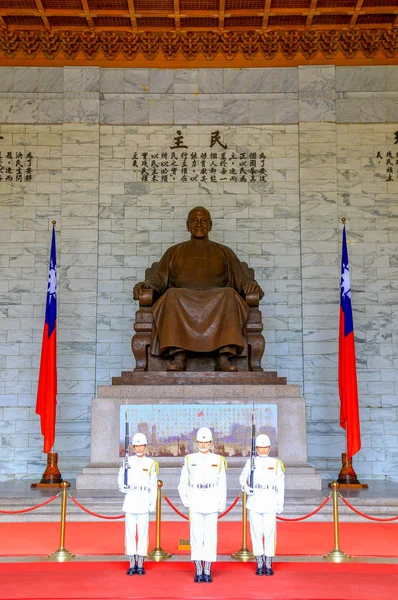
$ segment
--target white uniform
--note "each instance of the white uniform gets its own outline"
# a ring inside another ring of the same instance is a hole
[[[254,495],[248,495],[247,503],[250,519],[250,528],[253,547],[253,553],[257,556],[262,555],[270,557],[275,556],[276,538],[276,514],[280,514],[283,510],[284,498],[284,466],[281,460],[267,456],[255,456],[254,483]],[[240,484],[244,490],[248,484],[250,473],[250,458],[246,463],[239,479]]]
[[[148,547],[149,512],[154,511],[156,506],[158,463],[152,459],[145,456],[139,457],[135,455],[129,457],[128,482],[128,489],[126,490],[124,486],[124,467],[119,468],[118,481],[119,492],[126,493],[122,509],[125,513],[125,554],[131,556],[135,555],[146,556]],[[138,535],[138,542],[135,540]]]
[[[182,470],[178,489],[182,503],[189,509],[190,518],[191,556],[192,560],[214,562],[217,555],[217,527],[218,513],[224,511],[226,506],[226,472],[227,464],[224,457],[210,452],[206,453],[197,452],[186,456]]]

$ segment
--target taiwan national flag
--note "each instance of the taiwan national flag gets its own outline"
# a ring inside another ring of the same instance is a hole
[[[358,395],[357,384],[355,346],[351,298],[350,279],[345,225],[343,229],[341,274],[340,309],[339,346],[338,378],[340,401],[340,425],[346,431],[347,449],[347,458],[350,458],[360,450],[361,446]]]
[[[53,226],[47,293],[45,318],[42,342],[42,347],[36,407],[36,413],[40,415],[41,431],[44,438],[44,452],[49,453],[54,445],[55,433],[56,409],[57,381],[56,352],[56,320],[57,312],[56,289],[56,246],[55,229]]]

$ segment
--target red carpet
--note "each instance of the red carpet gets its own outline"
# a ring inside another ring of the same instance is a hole
[[[129,598],[159,600],[172,600],[176,599],[193,600],[203,599],[232,600],[260,599],[275,600],[388,600],[396,598],[398,587],[398,565],[350,564],[313,564],[275,563],[275,577],[255,577],[253,564],[218,563],[213,567],[213,584],[194,584],[193,579],[193,566],[188,563],[151,563],[147,565],[147,575],[130,577],[125,576],[126,563],[54,563],[0,564],[0,600],[18,600],[28,598],[32,600],[56,599],[65,600],[125,600]]]
[[[124,522],[71,522],[66,525],[65,547],[72,553],[87,555],[124,554]],[[398,524],[358,523],[340,523],[340,547],[344,552],[357,556],[375,556],[398,557]],[[35,523],[0,523],[0,556],[15,555],[46,555],[59,548],[59,523]],[[333,523],[315,522],[297,523],[278,523],[278,537],[277,552],[279,556],[288,555],[321,555],[333,550]],[[180,539],[189,539],[189,524],[185,522],[163,522],[162,527],[162,535],[161,544],[163,549],[173,554],[190,554],[177,549]],[[241,524],[237,522],[220,522],[219,527],[219,555],[229,555],[241,548]],[[155,546],[155,523],[150,523],[150,550]]]

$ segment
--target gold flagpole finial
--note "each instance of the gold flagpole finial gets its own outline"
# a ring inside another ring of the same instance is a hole
[[[341,220],[343,224],[344,225],[346,221],[346,219],[344,216]]]
[[[52,224],[54,228],[56,224],[56,220],[53,220],[52,223]]]

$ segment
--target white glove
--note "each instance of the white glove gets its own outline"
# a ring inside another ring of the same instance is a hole
[[[276,510],[276,514],[280,515],[283,511],[283,505],[277,505]]]
[[[121,487],[119,487],[119,491],[122,493],[126,494],[129,490],[129,488],[125,486]]]
[[[224,504],[218,507],[218,512],[220,513],[224,512],[224,511],[226,507],[226,505]]]
[[[254,494],[254,489],[249,486],[250,485],[245,485],[243,489],[244,492],[249,496],[255,495]]]
[[[153,512],[155,510],[156,506],[156,504],[149,504],[149,512]]]

